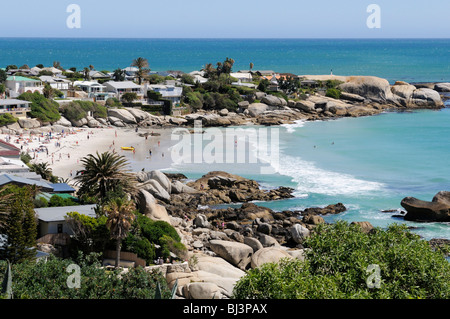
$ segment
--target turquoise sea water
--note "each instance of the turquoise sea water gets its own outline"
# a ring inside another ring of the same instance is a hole
[[[248,69],[250,62],[254,63],[254,70],[274,70],[278,72],[290,72],[296,74],[329,74],[332,68],[335,75],[371,75],[383,77],[392,82],[398,80],[413,82],[426,81],[450,81],[450,39],[380,39],[376,40],[352,39],[73,39],[55,38],[51,39],[27,38],[0,38],[0,67],[15,63],[18,67],[26,63],[31,67],[37,64],[52,65],[53,61],[59,61],[64,68],[76,67],[81,69],[92,64],[97,70],[112,70],[129,66],[134,58],[143,57],[149,60],[151,69],[155,71],[180,70],[187,72],[200,69],[207,63],[215,63],[229,57],[236,60],[234,70]]]
[[[260,161],[254,164],[211,163],[174,165],[171,170],[185,173],[188,177],[194,179],[212,170],[222,170],[257,180],[265,187],[289,186],[295,189],[295,198],[258,204],[277,210],[298,210],[315,206],[323,206],[340,202],[344,203],[349,210],[345,213],[325,217],[326,221],[331,222],[340,219],[351,221],[370,221],[374,226],[385,227],[392,223],[404,223],[415,228],[415,232],[428,239],[435,238],[450,238],[450,223],[423,223],[405,222],[402,218],[392,217],[402,210],[400,203],[405,196],[413,196],[423,200],[431,200],[436,193],[443,190],[450,190],[450,108],[437,111],[419,111],[399,113],[384,113],[376,116],[357,118],[345,118],[327,121],[306,122],[280,127],[280,147],[279,164],[275,166],[276,172],[269,174],[261,174],[260,167],[267,167],[266,163]],[[399,210],[394,212],[386,213],[381,210]],[[248,152],[254,152],[251,147],[248,147]],[[209,141],[205,141],[203,145],[208,145]]]

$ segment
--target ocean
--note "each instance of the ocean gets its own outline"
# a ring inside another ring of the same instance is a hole
[[[394,216],[401,210],[400,202],[406,195],[429,201],[437,192],[450,189],[450,108],[435,111],[417,111],[397,113],[384,113],[375,116],[299,123],[279,127],[279,162],[270,174],[261,174],[261,166],[268,166],[261,159],[257,164],[201,163],[168,164],[168,171],[181,172],[193,180],[212,170],[222,170],[257,180],[265,188],[288,186],[294,188],[296,198],[259,204],[277,210],[298,210],[314,206],[324,206],[341,202],[349,209],[342,214],[324,217],[327,222],[343,219],[349,221],[368,221],[377,227],[386,227],[392,223],[405,223],[424,238],[450,238],[450,223],[413,223]],[[200,69],[207,63],[215,63],[229,57],[235,60],[234,71],[248,69],[251,62],[256,70],[270,70],[300,74],[328,74],[333,70],[334,75],[372,75],[388,79],[392,83],[399,80],[410,82],[450,82],[450,39],[379,39],[373,40],[353,39],[146,39],[32,39],[0,38],[0,68],[12,64],[33,66],[40,63],[48,66],[58,60],[64,68],[75,67],[79,69],[92,65],[98,70],[111,70],[127,67],[137,57],[148,58],[152,71],[180,70],[186,72]],[[238,144],[246,143],[246,157],[258,151],[258,147],[239,139]],[[152,170],[151,164],[144,159],[133,166]],[[395,210],[389,214],[382,210]]]
[[[399,80],[410,82],[433,81],[450,81],[450,39],[265,39],[97,39],[93,38],[81,39],[51,38],[0,38],[0,68],[12,64],[20,65],[27,64],[32,67],[39,63],[50,67],[54,61],[59,61],[64,68],[75,67],[79,69],[92,65],[98,70],[106,70],[111,71],[129,66],[136,57],[143,57],[149,60],[150,68],[154,71],[178,70],[189,72],[200,69],[207,63],[215,64],[229,57],[235,60],[234,70],[248,70],[250,62],[254,64],[254,70],[273,70],[277,72],[288,72],[296,74],[330,74],[331,70],[337,75],[371,75],[385,78],[392,82]]]

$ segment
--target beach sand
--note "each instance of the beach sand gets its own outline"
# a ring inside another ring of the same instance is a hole
[[[134,171],[160,169],[170,168],[172,162],[169,149],[172,144],[171,137],[172,129],[147,129],[139,128],[137,133],[134,128],[69,128],[63,133],[52,133],[50,137],[48,133],[40,134],[29,134],[25,132],[20,138],[14,135],[0,134],[0,139],[5,140],[18,147],[24,152],[28,152],[33,159],[31,163],[47,162],[55,175],[64,179],[74,177],[77,171],[83,168],[81,159],[89,154],[94,154],[109,151],[114,151],[128,159],[130,164],[130,170]],[[135,152],[122,150],[121,146],[135,146]],[[152,132],[161,136],[149,136],[147,138],[137,135]],[[35,152],[43,144],[48,150],[48,155],[45,148]],[[153,152],[149,156],[149,150]]]

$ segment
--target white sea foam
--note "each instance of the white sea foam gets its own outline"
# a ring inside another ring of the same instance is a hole
[[[305,121],[303,120],[298,120],[294,121],[294,124],[283,124],[279,126],[285,127],[288,133],[293,133],[295,132],[297,128],[303,127],[305,125]]]
[[[296,194],[310,194],[312,193],[332,196],[347,195],[351,196],[358,195],[369,195],[376,191],[383,191],[384,185],[380,183],[368,181],[356,178],[350,175],[329,171],[316,167],[314,163],[309,162],[296,157],[280,154],[280,162],[278,167],[274,167],[275,171],[281,175],[290,176],[297,185],[296,190]]]

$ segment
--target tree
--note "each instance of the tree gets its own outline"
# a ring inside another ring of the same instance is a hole
[[[344,221],[339,221],[333,224],[322,224],[317,226],[311,236],[301,244],[308,249],[304,261],[296,259],[285,259],[278,263],[269,263],[251,270],[235,285],[233,297],[240,299],[266,299],[350,299],[448,299],[450,295],[450,263],[446,260],[442,251],[433,249],[427,241],[410,232],[405,225],[392,224],[387,229],[373,228],[370,232],[366,232],[357,224],[350,224]],[[378,276],[380,285],[374,289],[373,285]],[[378,269],[378,273],[370,270],[374,265]]]
[[[128,93],[124,93],[121,98],[124,102],[130,105],[133,101],[137,100],[138,98],[137,94],[133,92],[126,92]]]
[[[42,177],[42,178],[46,180],[50,180],[51,179],[53,175],[52,170],[47,162],[43,162],[39,163],[35,163],[31,164],[30,169],[33,173],[34,172]]]
[[[80,160],[84,164],[84,168],[79,175],[75,177],[76,183],[81,186],[78,193],[96,197],[102,202],[106,200],[109,193],[119,193],[123,191],[134,194],[135,190],[135,184],[133,181],[133,175],[128,171],[127,167],[128,163],[125,157],[112,152],[105,152],[100,155],[97,151],[96,156],[90,154]]]
[[[107,203],[103,208],[104,213],[107,217],[106,225],[110,231],[111,238],[116,240],[116,256],[115,267],[119,268],[121,242],[123,238],[127,237],[128,233],[135,218],[135,204],[131,201],[125,200],[121,198],[117,198]]]
[[[113,77],[114,81],[123,81],[125,80],[125,76],[126,74],[125,70],[119,68],[115,70],[112,77]]]
[[[85,80],[88,81],[90,80],[90,74],[89,74],[91,70],[89,68],[85,67],[83,70],[83,75]]]
[[[10,260],[12,263],[21,262],[34,256],[34,251],[32,248],[36,245],[37,229],[37,224],[33,207],[33,191],[29,186],[21,187],[14,186],[7,189],[13,194],[9,199],[9,206],[6,211],[7,215],[3,230],[6,237],[6,243],[2,248],[2,257]]]
[[[142,84],[142,79],[146,73],[147,75],[150,70],[148,60],[144,58],[140,57],[139,57],[133,61],[131,65],[139,69],[138,70],[136,74],[138,78],[139,82],[139,84]]]
[[[44,93],[45,98],[50,99],[52,99],[53,98],[55,94],[55,90],[49,85],[51,84],[45,83],[45,86],[43,90],[43,95]]]
[[[6,80],[8,76],[7,75],[6,71],[2,69],[0,69],[0,83],[4,83]]]
[[[250,68],[250,72],[253,70],[254,64],[252,63],[251,62],[249,66]]]

